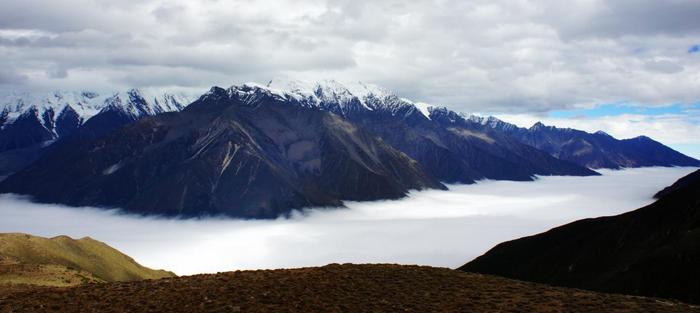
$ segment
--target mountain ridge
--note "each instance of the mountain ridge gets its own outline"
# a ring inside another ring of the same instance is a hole
[[[475,124],[488,126],[501,131],[521,142],[547,152],[556,157],[595,169],[602,168],[618,169],[622,168],[652,166],[700,166],[700,161],[676,151],[644,135],[625,139],[618,139],[600,130],[592,133],[570,128],[561,128],[546,125],[538,121],[529,128],[520,127],[493,117],[483,117],[472,115],[468,120]]]
[[[28,92],[7,94],[0,97],[0,175],[7,175],[22,168],[43,154],[46,147],[61,139],[67,138],[88,124],[87,128],[95,137],[134,121],[142,117],[170,111],[179,111],[190,101],[187,95],[181,94],[146,92],[133,88],[123,92],[101,94],[90,91],[71,92],[33,93]]]
[[[270,98],[304,107],[316,108],[334,113],[369,130],[396,148],[406,153],[417,161],[433,175],[441,181],[449,183],[472,183],[483,178],[492,179],[533,180],[536,175],[599,175],[593,171],[560,161],[546,154],[530,149],[530,153],[518,152],[529,149],[517,142],[501,137],[496,146],[480,129],[478,136],[466,136],[458,131],[450,130],[431,119],[432,114],[428,105],[422,104],[420,108],[416,103],[400,98],[386,89],[360,82],[355,83],[348,87],[335,81],[320,83],[281,82],[275,86],[274,80],[265,86],[251,83],[232,86],[225,90],[230,94],[239,93],[246,102],[254,103],[260,98]]]

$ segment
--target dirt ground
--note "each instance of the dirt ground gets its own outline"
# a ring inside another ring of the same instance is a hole
[[[0,312],[700,312],[700,307],[667,300],[598,293],[573,289],[561,288],[441,268],[384,264],[374,265],[331,264],[323,267],[277,270],[241,271],[121,283],[100,283],[67,288],[47,287],[6,287],[0,294]]]

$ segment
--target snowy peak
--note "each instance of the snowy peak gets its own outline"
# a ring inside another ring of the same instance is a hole
[[[25,114],[35,114],[39,117],[49,114],[57,114],[69,108],[85,120],[105,110],[122,110],[135,117],[150,115],[171,111],[178,111],[191,102],[194,97],[182,93],[178,94],[157,92],[147,92],[137,89],[130,89],[126,91],[102,94],[94,91],[85,90],[81,91],[56,91],[48,93],[15,92],[0,96],[0,110],[7,118],[6,124],[11,123],[19,117]]]
[[[182,94],[176,94],[156,92],[149,92],[137,89],[130,89],[124,92],[101,93],[86,90],[80,91],[57,91],[46,93],[14,92],[0,96],[0,152],[9,149],[28,147],[37,144],[44,144],[68,135],[92,117],[105,112],[118,112],[126,114],[133,120],[143,117],[169,111],[178,111],[188,104],[193,97]],[[31,133],[27,136],[20,134]]]
[[[538,131],[548,127],[544,125],[544,124],[540,122],[536,122],[533,126],[530,127],[530,130],[533,131]]]
[[[290,101],[306,107],[314,107],[329,111],[344,116],[375,111],[379,113],[387,113],[393,115],[418,113],[428,117],[427,105],[422,104],[423,110],[415,103],[398,97],[393,93],[383,88],[362,82],[348,83],[343,83],[333,80],[323,80],[316,82],[309,82],[298,80],[274,79],[264,85],[255,83],[247,83],[240,85],[235,85],[229,88],[229,94],[239,96],[243,101],[251,104],[265,97],[274,97],[280,100]]]
[[[509,123],[503,121],[493,116],[484,117],[472,114],[466,119],[472,123],[479,124],[503,131],[509,131],[518,128],[516,125]]]

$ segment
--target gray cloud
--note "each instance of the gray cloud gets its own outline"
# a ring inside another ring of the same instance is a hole
[[[675,103],[693,103],[700,99],[698,54],[687,53],[688,47],[696,43],[700,25],[697,17],[700,4],[692,0],[656,1],[555,1],[549,0],[499,1],[359,1],[337,0],[259,1],[130,1],[70,0],[55,3],[35,0],[0,0],[3,9],[0,13],[0,68],[10,68],[26,77],[25,84],[31,88],[103,88],[117,89],[129,87],[196,87],[204,90],[213,84],[226,85],[248,81],[266,81],[275,76],[290,76],[308,80],[328,78],[369,81],[395,90],[403,97],[450,107],[464,112],[543,113],[552,110],[623,101],[648,105]]]
[[[652,201],[651,195],[694,169],[688,168],[644,168],[621,171],[605,171],[603,177],[544,177],[535,182],[485,181],[475,185],[451,186],[452,191],[429,191],[412,193],[409,198],[397,201],[348,203],[348,209],[328,210],[309,210],[304,215],[270,221],[218,220],[165,220],[128,216],[87,208],[69,208],[60,206],[35,204],[9,195],[0,195],[0,232],[24,232],[45,236],[65,234],[75,237],[90,236],[116,247],[147,266],[172,270],[179,274],[224,271],[239,269],[280,268],[323,265],[335,262],[420,264],[449,267],[456,267],[483,253],[499,242],[543,231],[555,226],[582,218],[616,214],[638,208]]]
[[[653,71],[657,71],[663,73],[671,74],[676,73],[683,71],[684,67],[677,63],[665,60],[649,60],[645,62],[645,68]]]
[[[25,83],[27,80],[27,76],[10,69],[0,69],[0,85],[17,85]]]
[[[544,10],[543,19],[551,21],[553,26],[557,27],[561,35],[565,37],[610,37],[633,36],[666,35],[675,36],[700,34],[700,20],[696,17],[700,16],[700,2],[692,0],[659,1],[653,0],[613,0],[600,2],[594,1],[552,1],[548,7]],[[573,19],[571,12],[576,14]]]

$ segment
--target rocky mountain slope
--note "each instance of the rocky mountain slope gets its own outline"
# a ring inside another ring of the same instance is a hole
[[[469,130],[464,128],[464,124],[457,123],[450,117],[459,115],[447,110],[426,110],[424,104],[414,103],[377,86],[362,83],[342,84],[332,80],[313,83],[307,83],[296,81],[273,81],[266,85],[248,84],[232,87],[250,95],[249,101],[256,101],[260,98],[274,98],[291,105],[320,109],[334,113],[359,126],[363,127],[394,147],[416,160],[432,175],[441,181],[451,183],[471,183],[480,179],[523,180],[533,180],[535,175],[597,175],[597,173],[566,161],[562,161],[490,129]]]
[[[98,282],[131,281],[145,279],[154,279],[175,276],[171,272],[150,269],[142,266],[129,257],[103,243],[87,237],[75,240],[65,236],[46,238],[16,233],[5,233],[0,235],[0,289],[5,283],[56,286],[78,285],[83,283]]]
[[[621,215],[580,220],[551,230],[544,233],[499,244],[491,250],[460,268],[465,271],[497,275],[518,279],[600,291],[669,298],[673,298],[692,303],[700,303],[700,171],[696,171],[663,193],[658,201],[648,206]]]
[[[700,312],[700,308],[677,302],[667,300],[598,293],[575,289],[559,288],[484,275],[466,273],[448,269],[416,266],[335,264],[322,267],[282,270],[242,271],[124,283],[111,283],[71,288],[49,288],[0,292],[0,312],[305,312],[694,312]]]
[[[444,188],[439,182],[423,170],[418,163],[365,130],[329,112],[292,105],[273,97],[260,97],[257,93],[238,88],[223,89],[216,87],[179,113],[162,114],[142,119],[116,132],[98,139],[79,140],[61,145],[34,163],[0,183],[0,191],[31,195],[36,201],[77,205],[119,207],[134,213],[189,217],[207,215],[223,215],[252,218],[273,218],[299,207],[342,205],[341,200],[371,200],[403,197],[409,189]]]
[[[559,128],[538,123],[529,128],[521,128],[492,117],[487,118],[475,116],[470,116],[469,121],[478,128],[481,124],[502,132],[521,142],[546,152],[557,158],[570,161],[591,168],[609,168],[613,169],[652,166],[700,166],[700,161],[682,154],[648,137],[644,136],[619,140],[602,131],[591,133],[569,128]]]
[[[61,138],[65,138],[75,133],[77,129],[86,127],[94,134],[103,134],[143,117],[171,111],[179,111],[192,101],[191,97],[184,94],[154,93],[133,89],[127,91],[103,94],[91,91],[72,92],[34,93],[25,92],[0,95],[0,175],[5,175],[20,169],[40,156],[46,147]]]

